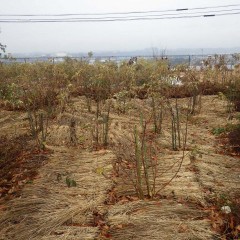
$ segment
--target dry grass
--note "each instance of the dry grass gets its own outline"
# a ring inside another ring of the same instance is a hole
[[[203,240],[212,239],[216,237],[210,229],[210,222],[206,219],[207,214],[200,210],[171,201],[163,201],[159,202],[151,201],[153,202],[140,201],[132,202],[125,204],[117,204],[109,209],[108,220],[112,227],[110,233],[114,239],[151,239],[155,240],[164,239],[201,239]]]
[[[209,154],[207,155],[203,155],[202,159],[196,162],[195,164],[199,171],[199,179],[200,183],[204,188],[209,190],[209,194],[219,194],[223,193],[229,195],[229,197],[233,196],[240,193],[240,179],[239,175],[240,171],[239,162],[240,162],[239,158],[234,158],[229,156],[225,156],[218,154]]]
[[[62,148],[56,149],[54,154],[47,165],[42,168],[39,177],[31,184],[25,188],[20,198],[15,199],[7,203],[7,209],[1,212],[0,223],[1,227],[0,238],[5,240],[10,239],[22,240],[31,239],[49,239],[58,237],[59,231],[62,239],[90,239],[94,239],[98,232],[98,227],[94,225],[93,211],[104,212],[104,202],[106,198],[106,192],[110,189],[112,185],[111,181],[107,179],[97,172],[97,168],[102,168],[106,177],[109,173],[109,165],[113,156],[111,153],[79,153],[77,150]],[[76,181],[77,186],[68,188],[65,181],[67,175]],[[76,228],[75,226],[79,226],[78,234],[76,238],[72,235]],[[57,177],[61,174],[61,180]],[[74,227],[72,231],[70,226]]]
[[[216,154],[216,144],[215,137],[211,132],[212,128],[225,123],[227,118],[224,101],[218,100],[216,96],[205,96],[203,100],[203,111],[198,115],[194,116],[189,123],[188,149],[181,168],[175,180],[160,192],[160,198],[167,198],[163,200],[157,199],[150,201],[126,200],[126,197],[135,195],[134,189],[127,178],[114,177],[116,195],[121,197],[114,206],[105,205],[108,191],[113,188],[113,182],[108,178],[112,170],[112,163],[116,161],[115,157],[110,151],[89,152],[73,148],[67,148],[69,133],[68,125],[69,119],[73,116],[71,112],[64,113],[50,128],[50,133],[47,144],[59,145],[59,147],[53,147],[54,153],[50,158],[48,164],[41,168],[39,176],[30,184],[26,185],[20,197],[7,203],[6,211],[0,210],[0,240],[51,239],[98,239],[101,234],[101,227],[96,224],[93,212],[97,212],[105,216],[105,224],[109,226],[109,233],[112,239],[180,239],[218,239],[218,235],[213,231],[211,223],[208,219],[210,213],[198,206],[208,206],[211,195],[231,191],[233,195],[239,193],[239,159],[233,157]],[[133,126],[139,122],[138,112],[142,105],[146,114],[150,112],[148,100],[136,100],[131,109],[124,115],[118,116],[115,110],[110,115],[110,147],[121,152],[122,156],[130,158],[133,153],[131,146]],[[159,140],[158,166],[159,170],[157,179],[156,189],[161,188],[175,173],[182,157],[182,152],[171,150],[169,119],[168,115],[163,124],[164,131]],[[83,127],[86,122],[90,123],[94,113],[87,113],[83,98],[76,98],[73,102],[75,111],[74,115],[77,121],[77,136],[89,136],[89,130]],[[77,186],[68,188],[65,181],[66,176],[76,181]],[[193,161],[189,157],[193,149],[199,150]],[[184,107],[186,103],[186,99],[178,101]],[[7,120],[2,119],[3,122],[7,132]]]

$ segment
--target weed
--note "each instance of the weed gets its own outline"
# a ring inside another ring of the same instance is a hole
[[[194,161],[198,158],[196,157],[202,158],[202,153],[197,147],[196,145],[191,151],[189,155],[189,156],[190,161]]]
[[[226,129],[223,127],[216,127],[214,128],[213,128],[211,132],[213,133],[211,134],[217,135],[217,136],[222,134],[226,132]]]
[[[65,180],[68,187],[76,187],[77,185],[76,181],[68,177],[66,177],[66,180]]]

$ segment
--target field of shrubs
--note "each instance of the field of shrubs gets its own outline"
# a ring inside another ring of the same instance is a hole
[[[185,65],[171,66],[167,59],[139,59],[133,63],[97,62],[79,61],[68,58],[63,62],[55,63],[45,62],[0,64],[0,208],[20,196],[26,185],[32,184],[44,165],[48,165],[54,152],[59,152],[55,148],[67,147],[69,152],[111,152],[115,156],[111,164],[111,173],[106,177],[105,168],[99,165],[95,169],[96,174],[111,179],[113,185],[104,204],[109,205],[137,203],[147,202],[151,211],[153,201],[174,201],[187,206],[201,206],[201,211],[208,209],[211,215],[202,218],[210,221],[210,229],[223,239],[237,239],[240,235],[240,196],[239,187],[231,185],[224,186],[216,184],[226,178],[226,165],[230,164],[232,171],[229,175],[229,182],[236,184],[239,179],[240,131],[240,55],[234,55],[235,63],[233,70],[228,68],[225,56],[216,56],[205,59],[200,70]],[[128,239],[139,231],[132,229],[140,223],[115,223],[116,219],[111,214],[112,210],[108,210],[108,220],[104,219],[106,215],[94,209],[93,214],[95,223],[90,226],[99,228],[101,239]],[[198,221],[195,225],[179,225],[178,232],[183,238],[193,236],[197,239],[213,239],[211,233],[202,229],[195,230],[201,225]],[[62,181],[62,176],[66,176],[66,187],[78,187],[78,179],[58,172],[56,178],[58,183]],[[1,239],[18,239],[3,230],[6,237]],[[158,239],[152,231],[146,239]],[[232,161],[222,160],[226,157],[234,157]],[[231,213],[226,213],[227,206],[232,208]],[[8,220],[0,218],[0,225]],[[209,173],[214,175],[213,180],[208,178]],[[159,217],[151,216],[142,221]],[[204,197],[198,195],[200,191],[204,192]],[[168,228],[170,238],[174,236]],[[144,239],[144,235],[135,239]],[[221,169],[221,173],[216,170]]]

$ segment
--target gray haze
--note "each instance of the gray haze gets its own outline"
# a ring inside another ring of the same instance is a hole
[[[240,46],[240,36],[239,25],[240,15],[235,15],[231,16],[227,16],[208,18],[184,19],[159,20],[147,21],[115,22],[91,23],[9,23],[0,23],[1,31],[0,42],[8,45],[7,51],[14,53],[47,52],[69,52],[130,51],[156,47],[160,49],[195,48],[195,49],[216,48],[231,48]],[[187,8],[233,4],[239,4],[240,0],[204,0],[200,1],[186,0],[166,0],[162,1],[158,0],[124,0],[118,1],[106,0],[18,0],[0,0],[0,14],[48,14],[71,13],[92,13],[160,10],[182,8]]]

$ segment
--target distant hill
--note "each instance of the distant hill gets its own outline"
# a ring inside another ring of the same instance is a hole
[[[227,54],[240,53],[240,47],[237,47],[233,48],[189,48],[169,49],[147,48],[146,49],[130,51],[99,51],[93,52],[93,56],[95,57],[100,56],[134,56],[152,56],[173,55],[200,55]],[[15,57],[44,57],[54,57],[59,56],[59,53],[32,52],[34,53],[13,53],[12,55]],[[64,52],[65,57],[66,56],[79,57],[83,56],[87,56],[87,52]],[[61,54],[63,55],[62,51]]]
[[[167,49],[149,48],[141,50],[131,51],[108,52],[97,52],[93,54],[96,56],[143,56],[148,55],[146,56],[151,56],[156,55],[154,56],[171,55],[196,55],[223,54],[227,54],[240,53],[240,47],[236,47],[237,48],[196,48],[190,49],[186,48],[176,49]]]

